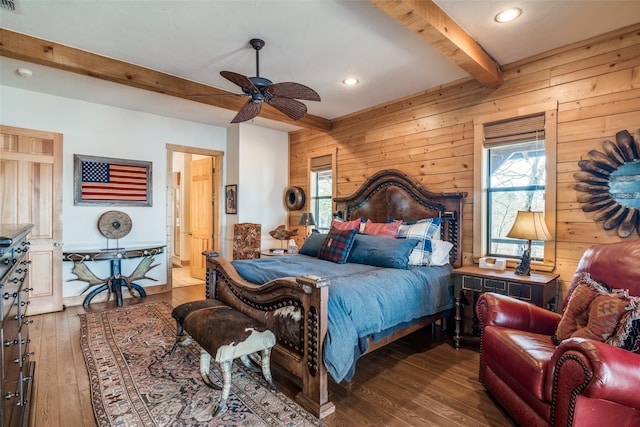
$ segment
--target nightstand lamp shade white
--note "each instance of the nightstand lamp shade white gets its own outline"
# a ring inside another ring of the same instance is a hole
[[[530,275],[530,266],[531,240],[544,241],[550,241],[552,238],[546,226],[543,212],[527,211],[518,211],[517,216],[511,229],[505,237],[528,240],[528,244],[523,253],[521,261],[515,270],[515,274],[522,275]]]
[[[314,226],[316,225],[314,219],[313,214],[309,212],[303,212],[298,223],[298,225],[303,225],[305,228],[305,240],[308,235],[308,227],[310,226]]]

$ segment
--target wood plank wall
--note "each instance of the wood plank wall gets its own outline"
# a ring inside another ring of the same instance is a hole
[[[472,263],[473,219],[473,119],[475,115],[485,115],[500,111],[513,111],[515,116],[521,107],[554,101],[558,102],[556,265],[563,291],[569,286],[573,273],[584,250],[592,244],[621,241],[614,231],[605,231],[600,223],[593,223],[591,214],[584,213],[576,201],[573,173],[579,170],[577,161],[587,158],[587,152],[592,149],[602,150],[602,142],[606,139],[615,140],[615,133],[626,128],[633,134],[640,126],[640,23],[625,28],[504,66],[505,83],[498,88],[488,89],[469,79],[457,82],[333,120],[333,130],[329,132],[302,130],[290,134],[290,185],[300,186],[308,193],[307,163],[309,158],[333,148],[337,153],[337,197],[350,195],[373,173],[386,168],[395,168],[414,176],[431,191],[464,191],[469,194],[464,207],[463,250],[466,264]],[[299,218],[292,212],[289,225],[295,226]],[[635,233],[627,239],[639,239]]]

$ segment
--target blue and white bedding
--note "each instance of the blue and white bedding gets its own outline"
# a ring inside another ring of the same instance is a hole
[[[270,257],[253,260],[233,260],[232,265],[244,279],[257,284],[262,284],[277,278],[309,274],[329,279],[328,330],[324,351],[324,359],[327,370],[336,381],[349,380],[354,374],[356,361],[367,349],[366,338],[379,339],[385,336],[388,331],[454,307],[453,287],[451,281],[451,265],[433,267],[410,266],[406,269],[386,268],[354,263],[339,264],[304,255],[290,255],[282,257]]]

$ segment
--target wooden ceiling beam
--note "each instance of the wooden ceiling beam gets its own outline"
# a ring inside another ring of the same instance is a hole
[[[374,4],[401,24],[438,50],[483,85],[489,87],[497,87],[503,83],[503,75],[499,64],[492,59],[472,37],[431,0],[369,0]]]
[[[77,49],[56,43],[0,28],[0,55],[11,58],[47,66],[125,85],[181,98],[222,108],[237,111],[246,103],[246,98],[230,96],[210,97],[194,97],[193,94],[212,94],[231,95],[232,93],[210,86],[132,64]],[[331,120],[309,114],[297,121],[291,119],[274,108],[263,108],[259,117],[287,123],[304,128],[325,131],[331,130]]]

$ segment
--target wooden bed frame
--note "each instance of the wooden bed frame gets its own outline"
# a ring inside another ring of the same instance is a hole
[[[216,252],[204,252],[207,258],[206,297],[217,299],[250,317],[263,321],[271,313],[290,310],[299,314],[292,340],[291,323],[288,332],[284,321],[278,325],[269,324],[278,338],[278,343],[273,350],[273,360],[302,381],[302,389],[295,399],[305,408],[321,419],[335,411],[335,406],[328,398],[328,376],[323,359],[323,348],[327,330],[327,315],[329,282],[321,278],[306,276],[280,278],[259,286],[246,281],[236,272],[229,260],[218,256]],[[386,222],[388,218],[410,221],[433,217],[442,217],[441,238],[454,244],[450,254],[451,264],[455,267],[461,266],[462,206],[466,193],[432,193],[402,172],[395,170],[384,170],[374,175],[355,193],[350,197],[334,199],[340,216],[345,220],[360,217],[376,222]],[[440,319],[450,316],[453,309],[428,317],[377,342],[370,342],[368,353]]]

